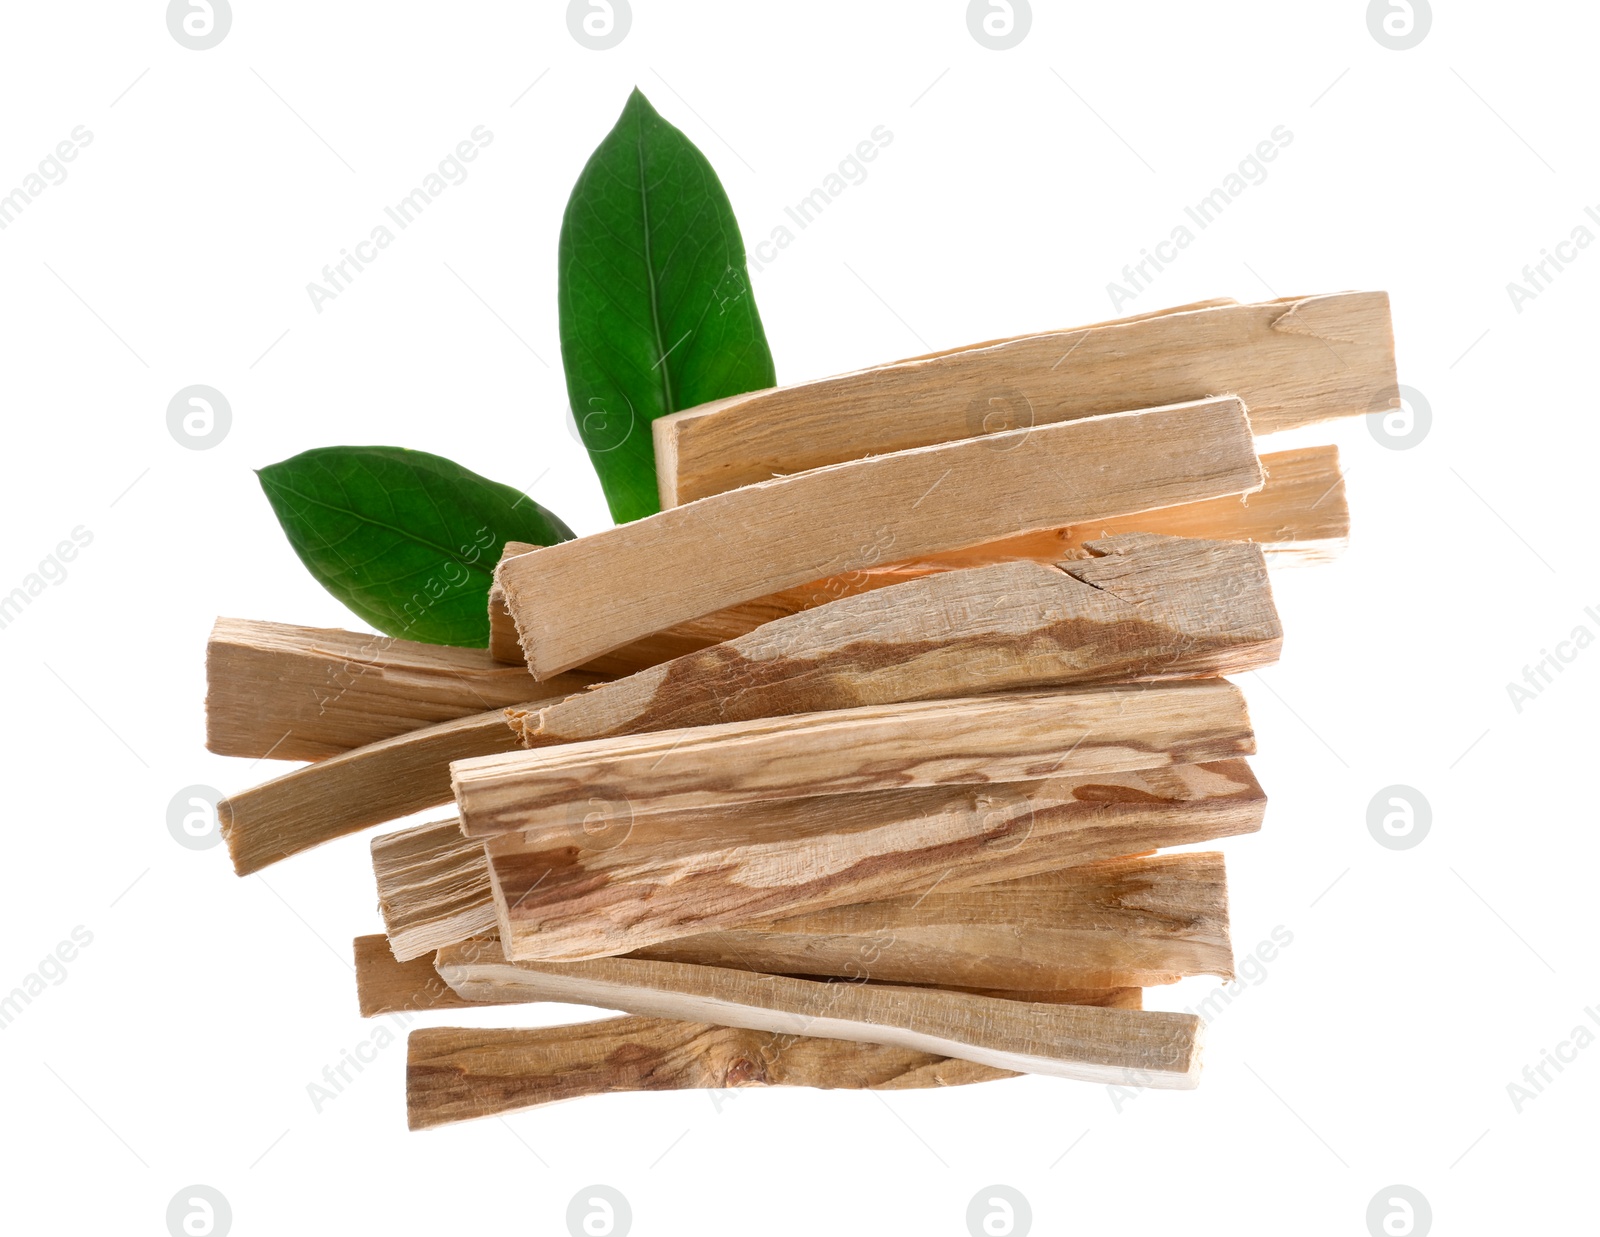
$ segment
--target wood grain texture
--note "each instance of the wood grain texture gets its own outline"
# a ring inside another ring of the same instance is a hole
[[[1237,498],[1213,499],[1064,528],[1033,533],[929,557],[914,563],[896,563],[866,574],[892,574],[970,566],[1016,558],[1053,562],[1084,555],[1093,541],[1122,534],[1141,533],[1251,542],[1260,546],[1270,566],[1306,565],[1329,561],[1341,553],[1349,537],[1350,516],[1337,446],[1325,445],[1265,454],[1260,457],[1267,481],[1260,491]]]
[[[782,476],[867,456],[981,435],[993,428],[1051,424],[1127,408],[1175,403],[1227,392],[1244,400],[1259,435],[1327,419],[1390,410],[1398,399],[1388,296],[1381,292],[1349,292],[1247,305],[1218,306],[1001,341],[805,383],[736,396],[658,419],[652,423],[661,503],[668,508]]]
[[[576,1025],[524,1029],[427,1028],[412,1032],[408,1043],[407,1100],[409,1128],[420,1129],[589,1095],[624,1092],[802,1085],[823,1089],[899,1090],[944,1087],[1017,1076],[1014,1072],[898,1047],[624,1015]],[[1047,1001],[1122,1009],[1141,1009],[1141,990],[1048,992]],[[444,986],[430,965],[432,984]]]
[[[450,763],[468,757],[519,750],[517,741],[500,710],[418,729],[311,764],[222,800],[218,806],[219,821],[237,874],[247,875],[304,850],[378,824],[451,802]]]
[[[700,725],[1051,685],[1237,673],[1275,661],[1283,639],[1261,551],[1252,544],[1125,534],[1089,544],[1091,558],[1058,567],[1024,560],[938,573],[768,622],[753,633],[597,687],[548,707],[507,711],[525,747],[534,747]]]
[[[482,842],[463,837],[458,820],[454,818],[374,837],[370,848],[380,910],[393,956],[401,962],[431,954],[443,946],[496,930],[497,920],[487,860]]]
[[[748,633],[771,620],[805,609],[810,595],[804,590],[788,590],[674,624],[596,657],[572,674],[594,676],[593,682],[628,674]],[[497,582],[491,587],[490,600],[491,656],[497,661],[514,663],[527,673],[526,662],[502,588]],[[507,542],[501,561],[534,552],[543,548],[525,543]],[[550,682],[559,682],[569,676],[558,676]]]
[[[1108,1008],[1143,1009],[1143,989],[1134,987],[1079,989],[1052,989],[1030,990],[977,988],[953,984],[916,984],[898,985],[884,980],[879,986],[889,987],[900,986],[931,987],[1012,1001],[1049,1004],[1089,1005]],[[815,976],[797,975],[796,978],[816,978]]]
[[[537,682],[522,663],[513,668],[499,663],[482,650],[438,646],[361,633],[219,617],[207,642],[207,749],[221,755],[290,760],[318,760],[420,728],[520,702],[557,698],[601,681],[600,675],[577,673]]]
[[[431,1010],[472,1008],[477,1006],[527,1003],[521,995],[512,994],[493,1002],[467,1000],[453,991],[437,974],[434,953],[402,961],[395,958],[386,935],[380,934],[356,937],[353,946],[359,1005],[363,1017]],[[1002,998],[1042,1003],[1080,1004],[1129,1009],[1142,1008],[1142,989],[1135,987],[1046,989],[1034,990],[971,988],[956,984],[921,985]],[[492,934],[483,938],[468,938],[459,944],[483,949],[498,962],[504,956]]]
[[[378,934],[354,938],[353,949],[359,1006],[363,1017],[441,1009],[470,1008],[483,1002],[470,1001],[456,994],[438,975],[432,955],[403,962],[396,959],[385,936]]]
[[[563,963],[495,962],[469,945],[442,949],[435,962],[440,975],[459,995],[471,1000],[521,995],[528,999],[588,1004],[634,1014],[705,1022],[760,1031],[883,1044],[1004,1069],[1114,1084],[1137,1076],[1145,1086],[1188,1089],[1198,1082],[1201,1021],[1193,1015],[1017,1001],[926,988],[845,982],[827,983],[738,970],[626,958]]]
[[[1094,774],[984,787],[945,787],[778,801],[708,813],[637,818],[610,833],[575,830],[565,839],[510,834],[487,842],[500,931],[508,956],[519,959],[591,958],[659,947],[661,942],[840,907],[908,896],[937,895],[1156,849],[1252,832],[1260,828],[1267,799],[1243,759],[1114,774]]]
[[[609,1093],[784,1086],[842,1089],[898,1090],[959,1085],[1016,1076],[1013,1072],[900,1047],[772,1033],[660,1018],[624,1016],[575,1025],[529,1029],[426,1028],[411,1032],[408,1043],[406,1086],[408,1127],[418,1130],[584,1096]]]
[[[938,571],[1019,560],[1052,563],[1088,556],[1087,543],[1107,536],[1144,532],[1218,540],[1248,541],[1260,546],[1270,567],[1295,566],[1328,561],[1340,554],[1348,541],[1350,521],[1338,449],[1330,444],[1261,455],[1266,480],[1262,489],[1247,495],[1172,506],[1088,524],[1023,534],[962,549],[829,577],[684,623],[593,660],[585,669],[621,676],[747,634],[771,620]],[[511,617],[503,603],[491,609],[492,651],[497,659],[522,665],[524,658]],[[506,551],[531,552],[535,547],[509,543]]]
[[[870,706],[622,736],[455,761],[450,769],[464,832],[470,837],[539,830],[545,838],[568,840],[598,810],[607,820],[696,811],[777,799],[932,786],[994,784],[1219,760],[1255,750],[1244,696],[1227,680],[1201,679],[1161,683],[1032,690],[957,699]]]
[[[814,580],[903,557],[922,556],[1036,529],[1060,526],[1259,489],[1263,481],[1244,408],[1236,398],[1225,397],[1169,407],[1108,415],[854,460],[742,489],[503,561],[495,571],[533,674],[542,680],[663,628]]]
[[[1232,977],[1224,864],[1218,853],[1125,857],[974,887],[964,879],[935,881],[914,894],[763,921],[736,923],[643,946],[629,956],[794,974],[1018,992],[1154,986],[1201,973]],[[373,851],[380,903],[393,956],[403,962],[497,929],[496,905],[483,844],[465,840],[451,821],[376,838]]]
[[[1015,993],[1159,986],[1202,973],[1233,978],[1223,857],[1215,852],[1114,859],[967,889],[946,888],[943,882],[923,892],[659,942],[629,956],[787,974],[879,981]]]
[[[1042,530],[836,576],[765,599],[803,610],[939,571],[1023,560],[1052,563],[1089,557],[1088,543],[1116,535],[1143,533],[1228,541],[1244,541],[1259,545],[1270,567],[1313,565],[1335,559],[1349,542],[1350,518],[1338,448],[1329,444],[1265,454],[1260,457],[1266,479],[1263,488],[1250,494],[1181,504],[1062,528]]]

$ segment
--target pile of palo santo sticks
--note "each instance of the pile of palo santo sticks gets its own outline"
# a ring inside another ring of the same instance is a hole
[[[653,423],[663,513],[545,549],[509,543],[496,573],[490,650],[445,648],[341,631],[219,619],[208,649],[208,744],[215,753],[311,763],[223,801],[219,816],[241,875],[338,836],[454,802],[457,817],[375,837],[371,851],[386,932],[354,943],[364,1014],[549,1000],[598,1006],[627,1016],[528,1030],[418,1029],[409,1040],[408,1109],[415,1128],[597,1092],[748,1085],[895,1088],[971,1083],[1020,1071],[1169,1088],[1195,1085],[1201,1024],[1193,1015],[1144,1010],[1141,989],[1196,975],[1233,976],[1223,861],[1218,853],[1154,852],[1259,829],[1266,799],[1246,762],[1255,741],[1241,692],[1221,676],[1271,663],[1282,643],[1267,567],[1328,557],[1343,545],[1349,520],[1334,447],[1257,454],[1254,436],[1397,405],[1389,302],[1383,293],[1347,293],[1249,305],[1219,301],[1099,326],[1001,341],[714,403]]]

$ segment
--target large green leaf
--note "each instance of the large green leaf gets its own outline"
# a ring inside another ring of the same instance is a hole
[[[773,364],[748,278],[744,245],[729,201],[710,163],[684,134],[660,117],[641,92],[633,91],[616,125],[592,155],[575,185],[564,216],[559,249],[559,303],[562,352],[572,411],[616,521],[628,522],[659,510],[650,422],[661,415],[775,384]]]
[[[370,624],[388,635],[438,644],[483,647],[488,643],[487,597],[494,567],[508,539],[546,545],[573,538],[572,532],[558,517],[509,486],[494,482],[439,456],[401,448],[340,446],[314,449],[258,471],[259,480],[295,552],[322,586]]]

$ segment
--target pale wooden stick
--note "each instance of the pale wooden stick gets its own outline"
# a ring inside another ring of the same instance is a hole
[[[731,926],[655,942],[633,951],[632,956],[748,969],[976,989],[1041,992],[1058,989],[1153,986],[1198,973],[1232,977],[1225,878],[1220,854],[1186,854],[1113,859],[971,888],[972,873],[930,882],[915,894],[756,922],[728,921]],[[452,821],[375,838],[373,852],[380,901],[394,957],[406,961],[496,929],[496,906],[483,844],[464,840]],[[541,940],[536,929],[532,941],[545,950],[560,940]],[[561,958],[561,952],[525,955]]]
[[[858,706],[968,695],[1032,686],[1237,673],[1276,660],[1282,635],[1260,549],[1250,544],[1125,534],[1089,544],[1093,558],[1057,567],[1025,560],[938,573],[771,621],[749,635],[685,656],[539,709],[508,711],[525,747],[545,746],[611,736]]]
[[[979,788],[949,787],[788,800],[695,815],[642,817],[613,834],[549,839],[515,833],[488,841],[501,939],[512,959],[587,958],[662,947],[660,942],[855,904],[954,891],[1163,847],[1207,841],[1259,830],[1267,799],[1243,760],[1114,774],[1095,774]]]
[[[1108,1008],[1143,1009],[1143,989],[1134,987],[1050,989],[1032,990],[979,988],[953,984],[898,983],[873,980],[876,986],[891,989],[898,986],[932,988],[1011,1001],[1039,1004],[1089,1005]]]
[[[1051,424],[1129,407],[1161,405],[1230,391],[1245,401],[1257,433],[1268,433],[1330,418],[1390,410],[1398,398],[1388,296],[1381,292],[1352,292],[1248,305],[1220,306],[996,342],[791,386],[739,395],[658,419],[652,423],[661,502],[667,508],[769,479],[862,457],[980,435],[993,428]]]
[[[488,603],[490,630],[489,652],[495,660],[525,667],[525,658],[517,639],[514,622],[506,605],[504,592],[497,580],[491,584]],[[542,547],[525,543],[507,542],[503,548],[501,561],[533,551]]]
[[[305,850],[365,828],[448,803],[452,797],[448,771],[451,762],[473,756],[519,750],[500,710],[411,731],[304,767],[224,799],[218,805],[219,820],[237,873],[244,876]]]
[[[588,1004],[633,1013],[766,1031],[890,1045],[1006,1069],[1108,1083],[1138,1078],[1142,1086],[1189,1089],[1198,1082],[1201,1021],[1194,1015],[1022,1002],[932,989],[843,982],[826,983],[731,969],[624,958],[564,963],[496,962],[472,943],[441,950],[436,963],[441,978],[466,999],[510,997]]]
[[[512,1030],[431,1027],[412,1032],[408,1044],[407,1099],[409,1128],[418,1129],[594,1094],[643,1091],[775,1086],[891,1090],[945,1087],[1016,1076],[1015,1072],[892,1046],[762,1032],[668,1019],[622,1016],[576,1025]],[[1045,993],[1044,1001],[1136,1010],[1142,1008],[1140,988]],[[435,985],[443,986],[430,964],[425,963]]]
[[[432,955],[402,962],[395,958],[384,934],[356,937],[353,946],[359,1006],[362,1017],[430,1010],[470,1008],[485,1003],[462,998],[443,982],[434,966]]]
[[[622,1016],[577,1025],[518,1030],[430,1028],[413,1031],[409,1037],[406,1080],[408,1128],[418,1130],[588,1095],[625,1092],[781,1086],[890,1090],[952,1086],[1016,1076],[1013,1072],[900,1047],[800,1036],[774,1037],[771,1033],[662,1018]]]
[[[434,953],[440,947],[495,930],[497,919],[483,842],[463,837],[455,818],[373,837],[371,851],[380,909],[394,957],[403,961]]]
[[[433,953],[402,961],[396,958],[385,935],[379,934],[354,938],[354,953],[358,993],[362,1017],[443,1008],[469,1008],[477,1005],[527,1003],[514,994],[496,1002],[468,1001],[446,986],[435,968]],[[1142,1007],[1142,989],[1133,987],[1039,989],[987,989],[954,984],[922,984],[926,986],[1035,1003],[1077,1004],[1136,1009]],[[503,956],[491,933],[487,938],[468,938],[499,959]]]
[[[516,742],[498,714],[483,714],[413,731],[308,766],[228,798],[221,806],[221,818],[237,872],[245,874],[336,837],[449,802],[450,788],[445,773],[451,761],[514,751]],[[1104,566],[1084,568],[1090,573],[1103,572],[1107,581],[1120,572],[1120,564],[1108,561]],[[468,831],[477,836],[524,825],[475,826]],[[1103,743],[1103,737],[1087,739],[1083,757]],[[1204,759],[1226,754],[1213,748]],[[1265,617],[1257,613],[1252,621],[1265,622]],[[1005,699],[1007,707],[1021,702]]]
[[[1165,683],[1034,690],[949,700],[870,706],[615,737],[456,761],[450,772],[465,834],[478,837],[532,829],[569,840],[598,810],[608,823],[657,813],[697,811],[767,800],[936,785],[1005,783],[1223,759],[1255,750],[1243,695],[1227,680],[1203,679]]]
[[[1017,533],[1260,489],[1263,481],[1244,408],[1236,398],[1226,397],[1158,409],[1116,414],[856,460],[760,484],[501,562],[496,573],[532,672],[542,680],[673,624],[829,575],[881,563],[891,557],[918,557]]]
[[[1261,455],[1267,483],[1254,494],[1201,501],[1065,528],[1029,534],[873,570],[872,574],[964,567],[1016,558],[1053,562],[1085,553],[1096,539],[1136,532],[1252,542],[1260,546],[1270,566],[1303,565],[1331,560],[1341,552],[1349,536],[1350,518],[1338,448],[1329,444]]]
[[[767,622],[805,608],[806,596],[802,590],[791,590],[725,608],[702,617],[685,620],[591,659],[579,672],[606,677],[625,675],[745,634]],[[490,653],[498,661],[517,664],[526,674],[527,667],[503,590],[497,581],[491,588],[489,606],[491,634]],[[506,542],[501,561],[533,552],[542,547],[524,543]]]
[[[1349,536],[1349,513],[1337,447],[1317,446],[1261,455],[1266,480],[1262,489],[1239,499],[1229,497],[1167,507],[1085,525],[1036,532],[935,555],[910,563],[895,563],[820,580],[692,620],[595,659],[587,668],[621,676],[745,634],[774,619],[936,571],[1024,559],[1048,563],[1088,556],[1087,543],[1103,536],[1143,532],[1258,543],[1272,568],[1328,561],[1341,552]],[[491,651],[498,660],[522,665],[525,661],[511,617],[502,602],[491,606]],[[539,547],[507,543],[506,556],[530,552]]]
[[[1236,298],[1220,297],[1152,310],[1139,314],[1099,321],[1089,324],[1081,324],[1070,330],[1077,332],[1092,328],[1121,325],[1221,306],[1236,306],[1240,304]],[[1030,332],[1024,334],[959,345],[906,357],[889,364],[904,364],[935,359],[1035,338],[1042,332]]]
[[[597,674],[575,673],[537,683],[522,664],[512,668],[498,663],[483,650],[445,647],[333,629],[321,629],[219,617],[207,642],[207,748],[220,755],[314,761],[433,724],[521,702],[558,698],[602,680]]]

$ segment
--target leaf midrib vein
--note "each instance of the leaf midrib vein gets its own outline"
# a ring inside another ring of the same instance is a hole
[[[367,515],[303,493],[290,486],[279,483],[276,487],[283,493],[291,495],[304,503],[315,505],[348,517],[357,522],[388,531],[403,540],[431,549],[471,570],[492,577],[493,573],[477,563],[465,563],[457,554],[415,533],[373,518]],[[330,542],[321,529],[316,532],[326,547],[337,552],[335,543]]]
[[[657,282],[653,265],[648,183],[647,185],[643,118],[636,121],[635,136],[639,181],[639,196],[642,221],[645,274],[649,292],[651,319],[657,361],[656,367],[660,372],[665,414],[676,411],[661,326]]]

